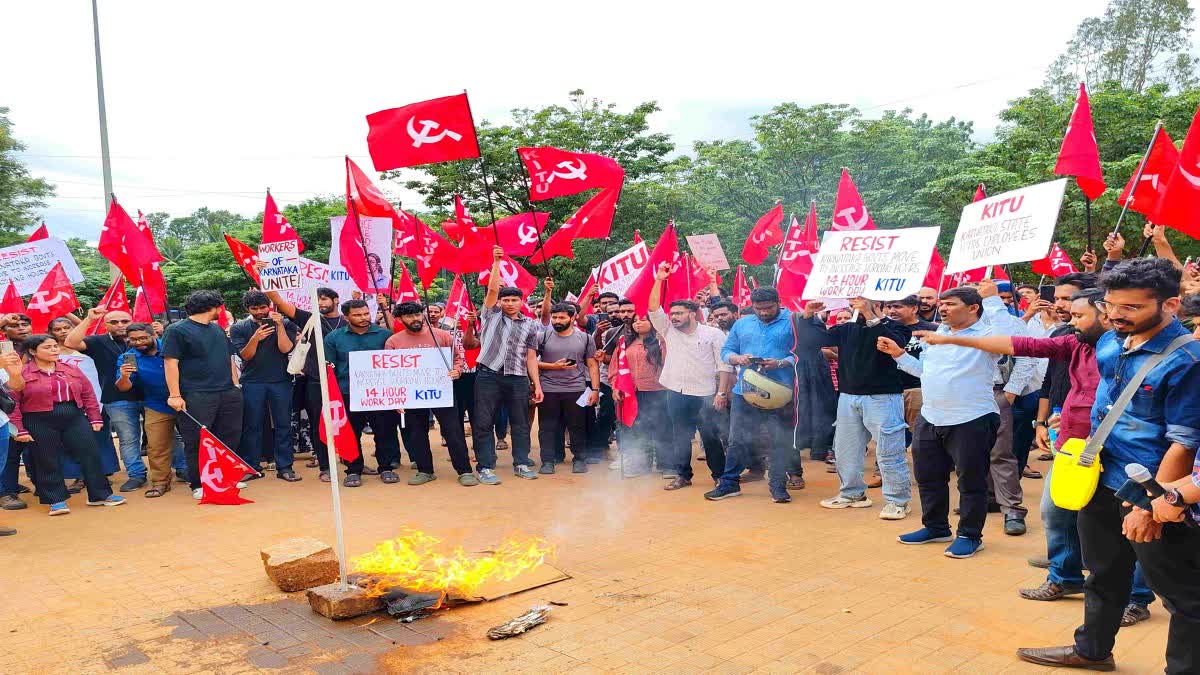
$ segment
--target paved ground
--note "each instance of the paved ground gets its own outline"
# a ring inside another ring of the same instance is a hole
[[[707,504],[701,496],[707,485],[667,494],[656,476],[622,481],[602,464],[586,476],[563,473],[525,483],[501,467],[503,486],[459,487],[447,462],[439,464],[441,480],[425,486],[385,485],[370,477],[362,489],[344,491],[348,549],[353,556],[410,524],[473,549],[483,548],[515,529],[545,536],[558,546],[557,563],[574,579],[490,603],[458,608],[406,626],[379,616],[335,624],[309,612],[301,594],[280,594],[263,575],[259,548],[301,534],[334,542],[328,486],[316,481],[316,469],[301,469],[305,481],[292,485],[270,478],[252,484],[245,494],[258,503],[237,507],[197,506],[182,488],[154,501],[135,496],[120,509],[87,508],[74,497],[70,516],[49,519],[43,506],[0,514],[0,521],[19,528],[19,535],[0,540],[0,673],[379,672],[582,672],[1047,673],[1014,659],[1017,646],[1066,644],[1082,614],[1081,599],[1039,604],[1019,599],[1015,589],[1041,582],[1042,573],[1025,565],[1025,558],[1045,551],[1035,508],[1026,537],[1004,537],[999,517],[988,521],[985,551],[973,560],[950,560],[936,547],[905,547],[894,542],[895,535],[917,526],[917,514],[899,523],[879,521],[875,509],[830,512],[816,504],[834,491],[835,478],[816,463],[806,463],[809,485],[787,506],[770,503],[764,483],[750,484],[740,498]],[[1158,603],[1151,621],[1120,633],[1116,655],[1122,673],[1161,672],[1167,620]],[[486,629],[550,599],[560,603],[548,623],[517,639],[494,643],[483,637]],[[1026,481],[1027,505],[1037,504],[1042,481]]]

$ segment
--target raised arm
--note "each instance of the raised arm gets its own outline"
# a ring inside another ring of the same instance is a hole
[[[64,341],[65,346],[71,349],[82,352],[87,350],[84,339],[88,334],[94,322],[101,319],[107,312],[106,308],[96,307],[89,310],[85,318],[71,329]]]
[[[670,274],[671,264],[666,262],[661,262],[654,272],[654,282],[649,292],[648,303],[648,312],[654,312],[662,308],[661,301],[663,284]]]
[[[543,281],[544,295],[540,315],[541,322],[543,326],[550,326],[551,307],[553,303],[552,298],[553,290],[555,285],[552,277],[546,277]]]
[[[493,261],[488,280],[487,290],[483,302],[483,307],[489,310],[497,304],[498,300],[498,295],[501,282],[500,269],[500,263],[504,254],[503,249],[499,246],[493,246]]]

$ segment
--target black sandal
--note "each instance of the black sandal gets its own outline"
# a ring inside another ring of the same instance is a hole
[[[298,482],[303,479],[293,471],[285,471],[277,475],[277,479],[278,478],[287,482]]]
[[[356,474],[348,474],[343,481],[343,485],[346,487],[359,487],[363,484],[360,476]]]

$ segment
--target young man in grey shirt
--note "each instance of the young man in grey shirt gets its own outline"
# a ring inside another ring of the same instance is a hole
[[[545,330],[538,340],[538,365],[544,397],[539,407],[539,442],[542,465],[539,474],[554,474],[555,464],[564,429],[570,438],[573,458],[572,473],[587,473],[586,453],[587,448],[585,408],[577,403],[587,390],[586,405],[590,408],[598,403],[600,381],[595,344],[589,335],[575,326],[575,307],[567,302],[553,304],[550,316],[551,330]]]

